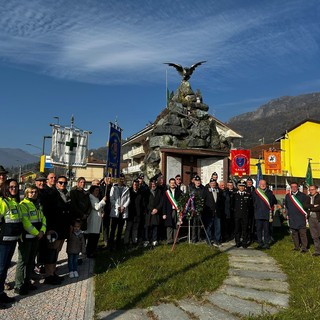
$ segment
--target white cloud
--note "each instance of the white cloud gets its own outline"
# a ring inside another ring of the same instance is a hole
[[[290,68],[302,68],[305,60],[319,53],[318,24],[306,21],[302,25],[298,18],[301,12],[308,9],[317,2],[311,1],[306,5],[304,1],[284,1],[281,6],[277,0],[244,7],[237,1],[225,2],[225,7],[218,1],[199,1],[195,3],[162,1],[158,2],[145,0],[134,3],[130,1],[109,1],[104,4],[98,1],[45,1],[30,0],[25,2],[15,1],[2,1],[3,13],[0,18],[0,61],[35,68],[38,72],[47,73],[54,76],[86,82],[101,83],[134,82],[138,79],[145,81],[159,81],[165,69],[161,62],[170,61],[188,65],[200,60],[208,60],[206,67],[208,78],[231,77],[245,77],[244,71],[253,73],[257,72],[257,67],[267,69],[272,66],[278,68],[280,72],[285,72]]]

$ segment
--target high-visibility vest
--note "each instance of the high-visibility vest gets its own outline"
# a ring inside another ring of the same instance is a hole
[[[20,206],[22,214],[23,233],[22,232],[23,239],[31,239],[36,237],[39,233],[39,231],[46,232],[46,219],[43,213],[41,205],[37,207],[33,202],[28,199],[24,198],[20,203]]]
[[[0,242],[13,241],[17,241],[21,235],[23,229],[22,222],[22,216],[19,203],[14,199],[10,197],[6,199],[0,198],[0,216],[1,220],[0,225]]]

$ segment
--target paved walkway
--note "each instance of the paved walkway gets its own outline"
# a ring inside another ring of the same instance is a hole
[[[118,310],[103,312],[98,315],[98,319],[109,320],[113,319],[122,320],[169,319],[185,320],[189,319],[210,320],[220,319],[227,320],[239,319],[243,316],[269,313],[274,314],[283,308],[288,307],[289,297],[288,293],[289,289],[286,280],[286,275],[281,272],[274,259],[263,252],[252,249],[235,248],[232,242],[223,246],[221,250],[228,253],[230,267],[228,276],[217,291],[203,295],[201,300],[186,299],[170,304],[162,304],[145,309]],[[21,296],[14,294],[13,290],[6,291],[9,296],[16,296],[17,302],[11,308],[0,311],[0,319],[10,320],[23,319],[33,320],[37,319],[60,320],[92,320],[94,316],[94,305],[93,260],[87,258],[79,268],[80,277],[76,279],[69,279],[67,273],[66,257],[65,246],[60,254],[58,274],[66,276],[64,282],[60,286],[45,285],[41,279],[38,284],[38,289],[27,296]],[[15,266],[14,263],[9,272],[9,282],[14,282]]]
[[[114,319],[121,320],[145,320],[150,319],[165,320],[169,319],[174,320],[185,320],[190,319],[209,320],[228,320],[239,319],[243,316],[252,315],[259,315],[265,313],[274,314],[287,307],[289,302],[288,285],[286,281],[286,275],[281,272],[274,259],[263,252],[249,248],[247,249],[235,248],[233,242],[223,245],[221,250],[229,253],[229,265],[230,263],[229,275],[224,281],[222,285],[217,291],[203,295],[202,300],[186,299],[170,304],[161,304],[147,309],[119,310],[103,312],[98,315],[99,319],[108,320]]]
[[[23,319],[34,320],[38,319],[55,320],[92,320],[94,315],[93,274],[93,259],[86,259],[83,264],[79,267],[79,279],[70,279],[68,276],[66,247],[65,244],[60,253],[59,258],[57,274],[65,276],[65,280],[58,286],[43,284],[43,279],[37,281],[38,290],[32,292],[25,296],[20,296],[16,294],[11,290],[6,291],[8,295],[16,297],[17,301],[9,308],[4,310],[0,310],[0,319],[11,320]],[[8,283],[13,283],[15,274],[15,263],[17,260],[17,249],[13,259],[13,264],[9,271],[8,278]]]

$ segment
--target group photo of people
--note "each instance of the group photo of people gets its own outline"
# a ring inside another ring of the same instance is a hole
[[[160,173],[151,178],[147,185],[142,172],[128,183],[123,173],[115,180],[109,173],[102,179],[95,179],[90,182],[83,177],[77,177],[75,186],[69,186],[70,182],[66,176],[51,172],[46,175],[39,173],[31,184],[20,194],[18,181],[7,177],[8,172],[0,165],[0,184],[1,188],[0,209],[0,306],[14,302],[16,298],[7,296],[5,291],[7,274],[14,252],[18,250],[14,289],[15,294],[26,295],[37,288],[33,279],[35,274],[42,276],[44,284],[56,286],[64,282],[64,276],[57,274],[57,264],[61,250],[66,250],[68,257],[68,278],[79,278],[78,266],[82,263],[84,258],[93,259],[99,250],[107,250],[111,252],[137,246],[150,249],[162,244],[167,245],[175,245],[184,239],[195,245],[203,243],[218,248],[225,242],[234,241],[234,247],[246,249],[255,242],[258,250],[268,250],[274,240],[272,235],[277,208],[281,208],[281,224],[286,218],[292,238],[293,251],[308,252],[309,248],[307,233],[308,224],[315,249],[314,256],[320,256],[320,229],[319,225],[320,213],[320,196],[316,185],[309,186],[308,194],[300,191],[297,182],[290,183],[290,191],[285,196],[282,207],[265,180],[260,180],[257,187],[253,187],[253,180],[249,177],[245,179],[221,181],[216,172],[212,173],[210,180],[205,183],[198,174],[194,174],[189,184],[184,184],[180,174],[170,178],[165,184],[164,176]]]

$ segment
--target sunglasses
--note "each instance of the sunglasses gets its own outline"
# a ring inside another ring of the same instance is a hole
[[[67,185],[67,182],[62,181],[58,181],[59,184],[62,185]]]
[[[9,189],[18,189],[18,186],[9,186]]]

